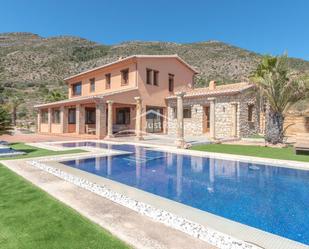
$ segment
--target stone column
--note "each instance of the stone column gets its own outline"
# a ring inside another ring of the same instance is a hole
[[[79,134],[84,134],[85,132],[85,123],[84,112],[84,108],[79,104],[77,104],[76,107],[76,133]]]
[[[136,140],[143,140],[142,131],[142,102],[141,97],[135,97],[136,103],[136,119],[135,128]]]
[[[51,130],[52,126],[52,109],[50,108],[48,108],[48,133],[51,133],[52,129]]]
[[[215,122],[215,100],[217,99],[213,98],[208,98],[208,99],[210,102],[210,138],[212,139],[216,139],[215,126],[216,125]]]
[[[103,139],[106,134],[106,123],[105,125],[106,119],[106,115],[105,104],[101,102],[98,102],[96,105],[96,134],[97,138],[102,139]]]
[[[38,109],[37,116],[37,133],[40,133],[41,131],[41,111],[42,110]]]
[[[60,133],[64,133],[64,106],[61,106],[60,109]]]
[[[231,103],[232,107],[232,125],[231,136],[233,137],[237,137],[237,114],[238,104],[235,102],[233,102]]]
[[[177,100],[177,137],[176,144],[178,148],[184,148],[185,143],[184,138],[184,130],[183,113],[183,97],[185,93],[183,92],[178,92],[177,94],[176,92]]]
[[[107,134],[106,138],[110,138],[114,137],[113,134],[113,102],[112,100],[108,100],[107,103],[108,107],[107,128]]]

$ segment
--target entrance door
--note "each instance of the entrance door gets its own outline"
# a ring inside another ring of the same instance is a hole
[[[147,113],[146,118],[147,127],[146,128],[146,132],[151,133],[159,133],[163,131],[163,108],[155,107],[147,107],[146,110]]]
[[[68,133],[75,133],[76,131],[76,108],[69,108],[68,111]]]
[[[210,107],[208,106],[204,106],[203,110],[204,108],[203,114],[204,112],[203,119],[203,131],[204,133],[208,133],[210,129]]]

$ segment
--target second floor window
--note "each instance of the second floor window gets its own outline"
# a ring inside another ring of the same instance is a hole
[[[174,90],[174,75],[173,74],[169,74],[168,79],[168,86],[169,92],[173,92]]]
[[[129,82],[129,69],[124,69],[126,70],[122,70],[121,73],[121,84],[123,85],[127,85]]]
[[[151,85],[152,83],[152,70],[150,69],[146,69],[146,83]]]
[[[106,83],[106,87],[105,85],[106,89],[110,89],[111,87],[111,74],[110,73],[105,75]]]
[[[93,79],[90,79],[90,92],[95,92],[95,78],[91,78]]]
[[[82,91],[82,86],[81,82],[77,83],[76,83],[72,85],[72,95],[75,96],[80,96]]]
[[[153,85],[158,86],[159,82],[159,72],[154,70],[153,73]]]

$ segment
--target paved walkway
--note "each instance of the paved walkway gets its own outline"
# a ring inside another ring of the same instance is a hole
[[[154,145],[158,145],[171,146],[175,147],[176,136],[172,135],[153,134],[149,134],[145,136],[144,135],[143,140],[137,142],[134,136],[124,137],[116,137],[109,140],[124,142],[131,142],[145,144]],[[206,144],[210,143],[209,137],[205,136],[186,136],[185,139],[186,142],[193,145],[202,144]]]
[[[19,142],[29,143],[40,142],[66,141],[77,140],[88,140],[86,138],[75,136],[48,135],[42,134],[33,134],[24,134],[4,135],[0,136],[0,141],[6,141],[10,143]],[[164,135],[148,134],[150,135],[144,136],[144,140],[140,141],[136,141],[134,136],[117,137],[109,140],[119,141],[126,142],[133,142],[147,144],[152,145],[156,145],[175,146],[176,136],[170,135]],[[207,136],[186,136],[185,141],[193,145],[200,144],[206,144],[210,142]]]
[[[82,138],[76,137],[75,137],[52,135],[34,134],[36,133],[32,134],[23,134],[5,135],[1,135],[0,137],[0,141],[6,141],[10,143],[21,142],[27,143],[40,142],[45,142],[60,141],[64,141],[79,140]]]
[[[119,205],[113,202],[74,185],[25,163],[25,160],[4,161],[5,165],[12,170],[48,193],[62,202],[71,207],[92,221],[98,224],[109,231],[120,239],[131,245],[135,248],[148,249],[215,249],[216,247],[210,245],[200,240],[194,238],[184,233],[168,227],[161,223],[156,222],[129,209]]]

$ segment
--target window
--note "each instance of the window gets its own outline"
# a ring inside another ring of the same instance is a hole
[[[183,112],[183,117],[186,118],[191,118],[191,107],[184,107]]]
[[[68,111],[68,123],[71,124],[76,124],[76,109],[74,108],[70,108]]]
[[[93,79],[90,79],[90,92],[95,92],[95,78],[91,78]]]
[[[59,124],[60,122],[60,110],[58,109],[53,109],[52,122],[52,123]]]
[[[158,86],[159,82],[158,84],[159,76],[159,71],[153,71],[153,85]]]
[[[126,124],[130,124],[130,108],[117,108],[116,111],[116,124],[122,124],[122,125]]]
[[[96,120],[96,109],[94,108],[85,108],[85,123],[88,124],[95,124]]]
[[[41,123],[48,123],[48,110],[42,110],[41,113]]]
[[[190,106],[188,107],[184,107],[183,112],[183,118],[191,118],[191,108]],[[177,109],[175,106],[173,109],[173,118],[176,119],[177,117]]]
[[[248,106],[248,122],[253,122],[253,114],[254,106],[255,105],[251,104],[249,105]]]
[[[81,95],[82,87],[82,86],[81,82],[77,83],[76,83],[72,85],[72,95],[75,96],[79,96]]]
[[[123,85],[127,85],[129,80],[129,69],[124,69],[126,70],[122,70],[121,73],[122,78],[121,80],[121,84]]]
[[[110,89],[111,87],[111,74],[110,73],[105,75],[106,83],[106,89]]]
[[[172,110],[173,110],[173,118],[176,119],[177,117],[177,108],[174,107]]]
[[[168,81],[169,92],[173,92],[174,90],[174,75],[173,74],[169,74]]]
[[[146,69],[146,83],[151,85],[152,83],[152,70],[150,69]]]

